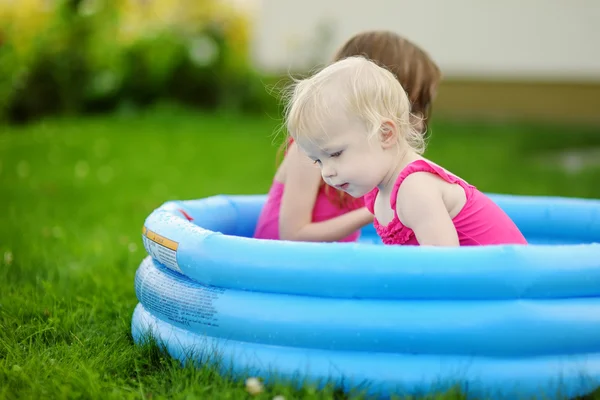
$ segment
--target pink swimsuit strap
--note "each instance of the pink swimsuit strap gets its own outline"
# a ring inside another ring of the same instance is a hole
[[[400,173],[393,186],[390,197],[390,205],[393,211],[393,219],[386,225],[380,224],[376,217],[374,220],[374,226],[381,237],[384,243],[407,243],[412,242],[413,230],[403,225],[399,219],[396,211],[397,199],[397,194],[400,187],[404,180],[411,174],[417,172],[428,172],[439,176],[449,183],[458,184],[465,189],[467,203],[470,201],[474,187],[463,180],[445,170],[445,169],[433,163],[422,160],[417,160],[408,164]],[[365,196],[365,204],[370,212],[374,214],[374,203],[379,190],[376,188]]]
[[[450,173],[440,166],[424,160],[417,160],[410,163],[402,170],[397,179],[392,190],[390,200],[390,204],[396,215],[397,194],[401,184],[411,174],[417,172],[428,172],[439,176],[448,183],[458,184],[465,189],[465,193],[467,197],[467,203],[470,199],[471,189],[475,187],[469,184],[460,178]]]
[[[456,183],[465,189],[468,202],[471,191],[469,190],[475,187],[469,184],[465,181],[450,173],[443,168],[433,163],[422,160],[417,160],[410,163],[401,171],[396,180],[392,189],[390,197],[390,205],[394,212],[395,218],[397,218],[396,212],[397,194],[400,187],[404,180],[411,174],[417,172],[428,172],[439,176],[446,181],[450,183]],[[379,191],[377,187],[374,190],[365,195],[365,203],[370,212],[374,214],[374,202]]]

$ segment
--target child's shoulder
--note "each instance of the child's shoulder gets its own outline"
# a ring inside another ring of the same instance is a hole
[[[431,183],[444,181],[450,184],[468,184],[465,180],[441,166],[428,159],[422,158],[410,163],[401,171],[397,179],[396,184],[398,186],[407,184],[408,185],[416,185],[426,183]]]
[[[394,207],[397,211],[400,219],[410,225],[416,219],[430,217],[433,209],[439,212],[444,209],[454,217],[464,206],[473,193],[473,186],[433,162],[423,160],[419,160],[411,170],[404,178],[394,194]]]
[[[403,191],[405,190],[416,189],[420,186],[433,183],[440,179],[440,170],[444,171],[443,169],[427,159],[421,158],[410,162],[401,170],[396,179],[392,193],[396,193],[401,187]]]
[[[427,170],[417,170],[406,176],[401,182],[397,182],[396,190],[392,192],[395,202],[394,206],[400,208],[413,208],[421,204],[425,204],[442,197],[445,185],[448,185],[448,182],[438,175],[434,174]]]
[[[411,173],[404,177],[402,181],[397,182],[398,186],[398,191],[409,191],[420,190],[436,186],[445,181],[444,179],[437,174],[432,173],[426,170],[418,170]]]

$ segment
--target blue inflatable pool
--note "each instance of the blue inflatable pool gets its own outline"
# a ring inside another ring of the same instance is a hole
[[[136,272],[135,287],[139,303],[133,314],[132,335],[138,342],[149,333],[165,344],[170,354],[183,361],[190,359],[216,361],[225,371],[271,379],[299,379],[325,383],[333,381],[346,390],[357,388],[384,397],[394,394],[416,394],[460,385],[469,395],[493,398],[519,398],[523,396],[571,397],[588,393],[600,385],[600,200],[490,195],[515,221],[532,245],[449,248],[382,246],[372,227],[364,229],[359,243],[307,243],[251,239],[254,227],[266,197],[262,195],[243,196],[216,196],[198,200],[167,202],[146,218],[142,236],[148,255]]]

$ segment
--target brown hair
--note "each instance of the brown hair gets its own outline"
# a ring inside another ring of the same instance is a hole
[[[423,118],[423,126],[422,133],[425,134],[427,127],[427,122],[431,114],[431,104],[441,78],[440,69],[427,53],[415,44],[393,32],[384,30],[380,31],[366,31],[356,34],[344,43],[336,52],[332,60],[334,62],[353,56],[362,56],[391,71],[405,90],[411,102],[411,113],[420,114]],[[356,204],[356,200],[344,192],[329,186],[323,180],[321,183],[330,201],[340,207],[350,207]],[[282,143],[279,155],[291,143],[287,140]]]
[[[391,31],[365,31],[350,38],[335,54],[334,62],[347,57],[361,55],[369,59],[392,72],[406,91],[411,102],[411,110],[412,114],[419,113],[424,117],[423,133],[425,133],[427,120],[430,116],[431,105],[438,85],[441,79],[441,72],[436,64],[425,51],[405,38]]]

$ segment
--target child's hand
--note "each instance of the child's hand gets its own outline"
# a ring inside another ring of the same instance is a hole
[[[412,229],[420,245],[447,246],[459,246],[458,235],[443,199],[439,179],[435,175],[424,172],[410,174],[402,183],[397,193],[396,212],[402,224]]]

